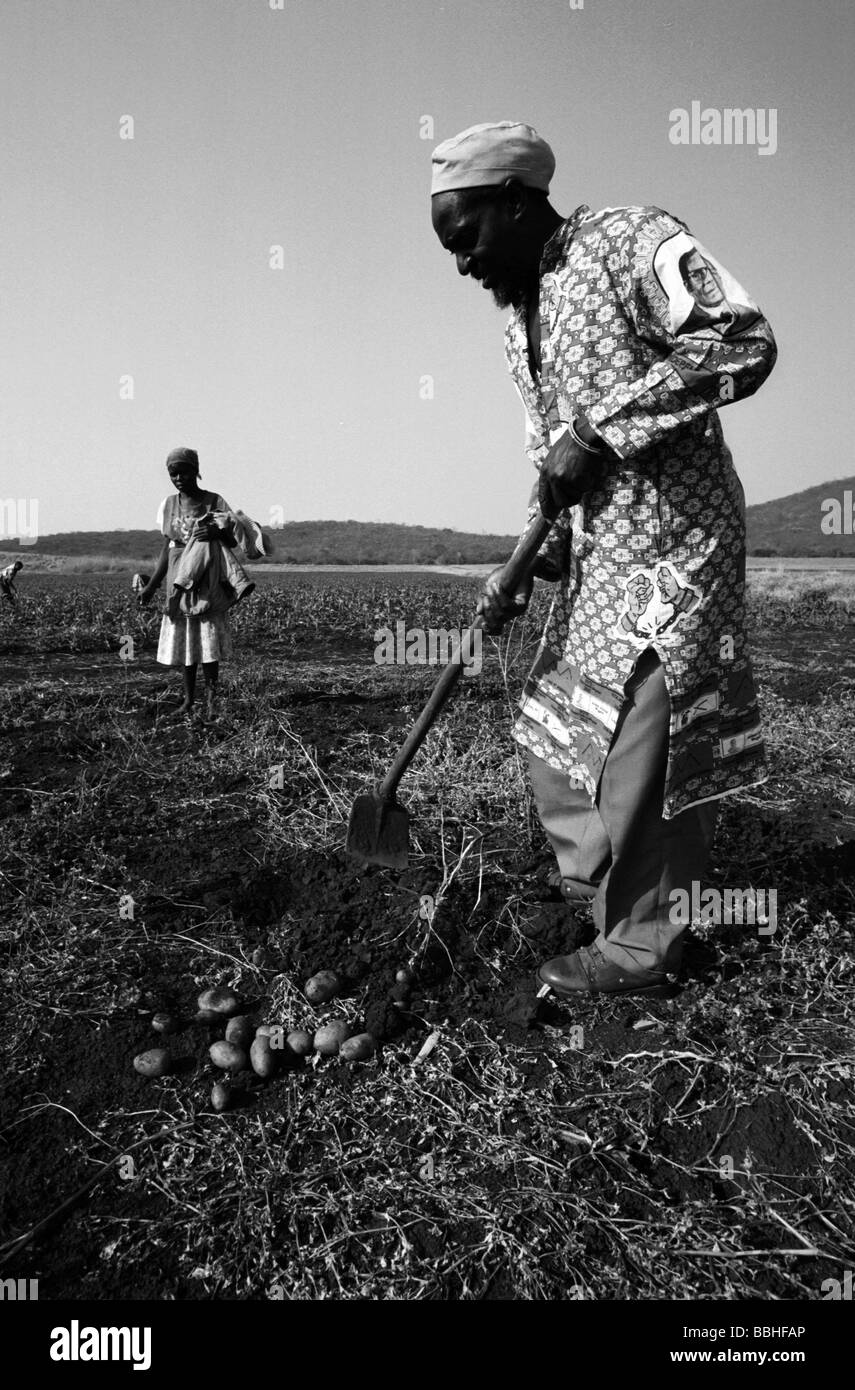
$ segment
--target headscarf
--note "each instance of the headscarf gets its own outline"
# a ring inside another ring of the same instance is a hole
[[[191,448],[185,447],[177,447],[171,451],[167,458],[166,463],[167,469],[171,466],[183,463],[189,464],[193,469],[195,473],[199,474],[199,461],[197,452]]]

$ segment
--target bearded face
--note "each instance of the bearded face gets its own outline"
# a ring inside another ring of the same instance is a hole
[[[501,309],[522,306],[531,290],[532,269],[518,224],[510,215],[506,201],[491,189],[439,194],[432,199],[432,219],[434,228],[444,248],[455,257],[459,274],[472,277],[491,293],[494,303]]]

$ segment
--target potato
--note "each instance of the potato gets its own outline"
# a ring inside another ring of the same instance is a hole
[[[133,1060],[133,1065],[136,1071],[145,1077],[159,1077],[165,1075],[169,1070],[171,1063],[170,1053],[166,1049],[160,1048],[154,1048],[137,1055]]]
[[[276,1068],[276,1054],[271,1048],[271,1041],[269,1037],[261,1035],[255,1038],[250,1049],[250,1059],[253,1071],[262,1078],[268,1078]]]
[[[151,1021],[153,1029],[159,1033],[168,1034],[174,1033],[180,1030],[180,1021],[174,1016],[165,1012],[159,1012],[154,1014]]]
[[[216,1112],[221,1113],[230,1107],[232,1096],[229,1086],[220,1082],[216,1082],[212,1088],[211,1095],[211,1103],[212,1107]]]
[[[223,987],[216,987],[203,991],[198,998],[198,1008],[201,1014],[212,1014],[216,1017],[229,1017],[240,1013],[241,1001],[233,990]]]
[[[244,1049],[250,1046],[256,1032],[255,1025],[247,1015],[240,1015],[229,1019],[225,1031],[225,1039]]]
[[[311,977],[307,982],[304,989],[306,997],[312,1005],[326,1003],[338,993],[341,987],[341,980],[335,972],[330,970],[322,970]]]
[[[348,1062],[358,1062],[365,1061],[374,1056],[376,1049],[375,1040],[370,1033],[365,1032],[348,1038],[341,1044],[339,1054],[342,1059]]]
[[[231,1041],[217,1041],[209,1049],[209,1054],[214,1065],[228,1071],[236,1072],[246,1068],[248,1061],[246,1051]]]
[[[312,1035],[303,1030],[294,1030],[287,1035],[286,1046],[295,1055],[299,1057],[309,1056],[314,1051],[314,1043]]]
[[[341,1045],[348,1037],[351,1031],[348,1023],[344,1020],[338,1019],[316,1030],[314,1037],[314,1049],[322,1055],[332,1056],[337,1054]]]
[[[395,980],[397,984],[412,984],[415,978],[415,971],[410,967],[402,967],[396,971]]]

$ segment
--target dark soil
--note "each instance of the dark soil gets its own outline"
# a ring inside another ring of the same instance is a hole
[[[146,939],[126,966],[138,989],[136,1005],[103,1017],[75,1016],[65,1008],[46,1020],[34,1047],[39,1065],[0,1078],[0,1238],[9,1239],[42,1219],[91,1175],[100,1152],[96,1139],[110,1116],[158,1112],[178,1123],[205,1106],[212,1075],[206,1048],[220,1032],[194,1023],[174,1037],[175,1085],[156,1090],[131,1069],[130,1059],[155,1043],[148,1019],[159,1008],[187,1015],[194,1007],[193,990],[176,977],[164,939],[186,931],[205,941],[207,924],[218,923],[211,939],[248,959],[261,947],[265,954],[258,993],[246,1002],[257,1018],[294,1027],[311,1020],[298,1006],[279,1020],[272,1011],[280,976],[300,985],[316,970],[333,967],[343,976],[342,999],[388,1052],[413,1057],[434,1026],[455,1031],[481,1025],[487,1034],[529,1047],[528,1085],[535,1091],[555,1073],[545,1043],[583,1022],[591,1049],[609,1059],[646,1047],[652,1035],[636,1028],[646,1015],[665,1028],[718,971],[716,951],[700,946],[689,952],[683,996],[644,1007],[634,1000],[569,1007],[536,1000],[536,964],[591,938],[590,920],[551,902],[534,867],[549,862],[541,836],[534,859],[503,860],[477,884],[453,882],[436,907],[419,916],[420,904],[437,892],[437,866],[421,860],[401,874],[353,864],[339,845],[326,852],[291,850],[271,862],[259,839],[254,813],[237,779],[207,792],[235,795],[229,810],[201,805],[194,825],[154,826],[142,803],[132,813],[118,800],[100,827],[70,821],[64,843],[69,867],[95,845],[108,851],[121,827],[123,871],[149,886],[136,906]],[[171,1201],[155,1186],[121,1179],[115,1168],[39,1245],[16,1256],[2,1275],[39,1277],[41,1295],[130,1299],[198,1296],[179,1274],[177,1245],[163,1244],[158,1266],[115,1277],[103,1245],[117,1223],[169,1222]],[[661,1153],[686,1167],[727,1154],[737,1172],[751,1162],[790,1179],[793,1191],[815,1159],[810,1145],[779,1100],[769,1094],[727,1114],[714,1104],[702,1111],[688,1138],[685,1125],[671,1131],[671,1107],[687,1088],[684,1071],[659,1069],[646,1101]],[[286,697],[291,725],[313,748],[322,770],[333,772],[344,738],[379,731],[396,738],[431,681],[422,674],[405,693],[333,687],[322,679],[322,663],[365,661],[365,645],[330,641],[291,657],[300,666]],[[29,815],[40,799],[69,788],[95,750],[69,736],[62,758],[57,758],[57,721],[35,717],[15,733],[0,818]],[[832,831],[824,836],[760,811],[752,830],[759,840],[788,846],[780,884],[812,878],[827,912],[839,906],[855,868],[855,846]],[[690,1176],[644,1154],[616,1116],[616,1143],[622,1143],[648,1194],[629,1198],[624,1213],[655,1220],[657,1204],[679,1205],[739,1191],[740,1178]],[[804,663],[805,633],[770,637],[766,655],[782,670],[782,698],[810,704],[822,698],[824,678]],[[296,1064],[265,1089],[244,1076],[245,1095],[261,1119],[287,1105],[293,1087],[313,1084],[312,1072]],[[26,664],[30,679],[80,681],[82,691],[112,657],[87,655]],[[147,705],[132,716],[154,732],[172,687],[148,655],[134,671],[138,688],[161,703],[156,713]],[[841,680],[852,678],[852,655],[839,634],[810,634],[810,643],[830,642]],[[194,739],[178,727],[168,735],[180,764],[192,759]],[[410,1238],[429,1255],[432,1235],[414,1228]],[[776,1239],[765,1223],[751,1239],[759,1247]],[[360,1086],[360,1076],[340,1072],[337,1085]],[[104,1141],[104,1162],[116,1151]],[[395,980],[405,966],[411,982]],[[766,1293],[776,1296],[772,1272]],[[502,1297],[501,1281],[489,1296]]]

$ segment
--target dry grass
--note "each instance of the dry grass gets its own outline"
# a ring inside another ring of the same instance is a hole
[[[22,561],[27,574],[47,573],[56,575],[127,574],[129,581],[134,571],[152,571],[155,562],[151,557],[147,560],[99,554],[80,556],[46,554],[23,547],[13,552],[0,552],[0,569],[18,559]]]
[[[440,1017],[357,1072],[334,1061],[280,1077],[231,1114],[216,1117],[208,1105],[211,1072],[202,1054],[189,1072],[134,1090],[109,1088],[128,1068],[133,1038],[167,982],[181,980],[188,996],[209,982],[232,983],[271,1017],[314,1023],[290,971],[252,963],[252,940],[217,881],[250,833],[259,877],[339,855],[348,804],[393,754],[399,735],[379,719],[359,727],[352,698],[415,713],[433,675],[375,669],[350,665],[268,660],[245,649],[232,671],[228,712],[217,734],[188,734],[168,714],[173,692],[166,678],[105,663],[99,678],[0,689],[3,728],[21,762],[4,784],[4,802],[23,797],[27,812],[5,822],[2,870],[6,1080],[17,1102],[0,1135],[11,1164],[45,1162],[45,1134],[64,1146],[75,1183],[147,1138],[134,1201],[114,1179],[1,1272],[63,1281],[68,1243],[83,1242],[86,1273],[66,1292],[97,1297],[156,1278],[154,1296],[183,1298],[386,1299],[814,1299],[855,1260],[851,937],[855,892],[841,866],[855,832],[851,750],[855,692],[818,637],[810,668],[825,690],[777,694],[781,661],[759,657],[772,759],[770,783],[728,803],[716,848],[715,881],[778,889],[779,931],[770,942],[741,927],[708,930],[719,956],[676,1001],[598,1003],[579,1014],[548,1008],[530,1034],[510,1040],[480,1014],[444,1026]],[[413,819],[413,859],[437,906],[428,920],[388,874],[375,930],[394,960],[450,950],[452,988],[488,973],[498,998],[512,976],[533,970],[541,951],[517,868],[543,849],[507,718],[535,630],[519,626],[431,734],[405,784]],[[79,1029],[104,1059],[104,1079],[73,1103],[57,1066],[57,1040]],[[295,599],[266,594],[253,623],[281,633],[275,604],[292,616],[308,589]],[[454,588],[435,591],[433,624],[454,624],[463,599]],[[362,642],[376,617],[362,596],[352,601],[350,635]],[[264,929],[273,952],[287,953],[288,912]],[[340,592],[323,601],[340,637],[348,608]],[[141,906],[135,921],[120,920],[116,902],[129,891]],[[6,1207],[5,1242],[22,1234],[21,1217]],[[319,724],[317,694],[333,699],[330,725]],[[284,767],[284,791],[269,788],[270,766]],[[74,1183],[35,1203],[43,1216]],[[427,1032],[440,1034],[428,1056],[415,1060]],[[334,1007],[359,1015],[358,996]],[[418,587],[411,608],[429,603]]]
[[[756,599],[777,601],[786,604],[794,603],[809,594],[822,594],[832,603],[841,605],[851,615],[855,614],[855,570],[800,571],[780,565],[773,569],[749,572],[748,579],[749,593]]]

